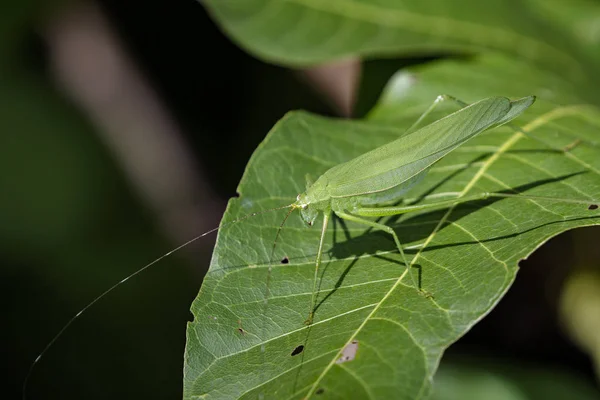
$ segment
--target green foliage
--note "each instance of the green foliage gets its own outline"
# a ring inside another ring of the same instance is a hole
[[[310,306],[312,275],[320,230],[306,227],[297,216],[289,219],[277,245],[276,260],[269,260],[272,243],[285,211],[267,213],[224,228],[219,234],[210,270],[192,309],[196,320],[189,325],[185,377],[185,398],[206,394],[207,398],[256,398],[262,393],[268,398],[300,398],[321,389],[323,398],[422,398],[431,391],[431,380],[444,350],[491,310],[513,282],[519,262],[549,238],[574,227],[600,224],[600,212],[583,206],[514,199],[462,205],[452,209],[385,220],[397,232],[419,270],[423,288],[435,296],[429,300],[397,280],[403,270],[392,240],[387,235],[350,223],[333,225],[328,232],[318,306],[313,327],[302,325]],[[471,102],[483,92],[515,96],[535,92],[537,81],[521,81],[499,87],[498,82],[509,82],[502,58],[492,57],[466,63],[446,61],[400,73],[392,80],[381,101],[365,121],[339,121],[299,112],[288,114],[272,130],[251,159],[239,187],[240,198],[231,200],[223,223],[260,210],[292,203],[296,195],[304,190],[304,174],[318,176],[329,168],[395,139],[420,116],[437,93],[451,92]],[[577,199],[600,199],[600,149],[585,142],[568,153],[557,152],[504,126],[477,137],[442,159],[420,185],[407,194],[407,198],[433,197],[462,192],[505,191]],[[560,148],[580,137],[593,138],[600,126],[600,114],[588,106],[558,106],[542,98],[516,122],[528,132]],[[339,351],[351,340],[359,340],[357,359],[338,365]],[[273,267],[267,313],[263,304],[269,262]],[[523,77],[534,76],[536,71],[520,66]],[[305,345],[301,355],[290,356],[298,345]],[[278,263],[285,255],[290,264]],[[436,115],[449,112],[450,106]]]
[[[598,41],[594,22],[600,11],[591,0],[545,2],[540,0],[494,0],[490,1],[462,0],[449,2],[445,0],[413,1],[377,0],[250,0],[242,2],[234,0],[207,0],[202,1],[218,22],[240,45],[263,58],[280,63],[299,65],[325,61],[350,55],[375,56],[462,54],[485,52],[500,52],[543,69],[559,73],[591,98],[595,96],[593,88],[585,85],[595,81],[598,62],[597,51],[591,51]]]

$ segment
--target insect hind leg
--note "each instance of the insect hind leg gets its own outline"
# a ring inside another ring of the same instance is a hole
[[[576,139],[572,142],[561,148],[557,147],[550,143],[524,130],[520,127],[510,122],[504,124],[515,131],[520,133],[525,136],[542,144],[548,148],[556,152],[563,153],[568,152],[579,145],[583,141],[580,139]],[[469,106],[469,104],[453,96],[449,95],[442,95],[437,97],[439,98],[441,97],[445,100],[449,100],[455,103],[462,108]]]
[[[436,98],[425,111],[419,117],[405,132],[404,134],[407,134],[413,132],[423,121],[430,113],[434,111],[437,106],[445,100],[446,100],[448,96],[446,95],[438,95]]]
[[[410,133],[418,128],[425,119],[430,114],[435,110],[438,105],[446,101],[450,101],[456,103],[461,109],[470,105],[453,96],[446,94],[439,94],[436,98],[429,106],[410,127],[406,131],[404,134]]]

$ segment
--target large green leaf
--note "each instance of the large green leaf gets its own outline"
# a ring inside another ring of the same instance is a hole
[[[264,59],[290,65],[303,65],[348,56],[401,55],[435,55],[453,53],[502,52],[563,76],[591,97],[595,94],[585,83],[596,82],[597,47],[593,41],[595,23],[593,18],[578,31],[573,31],[574,22],[583,21],[582,14],[596,15],[590,11],[599,7],[580,0],[575,3],[554,1],[561,7],[541,7],[539,0],[453,0],[410,0],[404,1],[384,0],[204,0],[203,3],[226,32],[243,47]]]
[[[518,269],[518,263],[551,237],[570,228],[600,224],[600,210],[582,205],[505,198],[499,201],[474,202],[439,211],[383,220],[396,230],[421,279],[421,287],[434,295],[431,299],[418,294],[409,281],[399,280],[404,269],[391,238],[386,234],[335,220],[326,235],[324,264],[319,277],[320,289],[314,325],[304,326],[310,306],[315,256],[319,239],[319,217],[314,228],[306,227],[297,215],[289,218],[278,242],[274,260],[269,257],[276,232],[287,210],[267,212],[221,228],[209,272],[192,307],[195,320],[188,325],[184,378],[184,398],[301,399],[310,394],[318,398],[378,398],[414,399],[426,397],[443,351],[490,311],[508,289]],[[557,152],[506,127],[481,134],[438,162],[421,184],[407,194],[407,199],[446,197],[451,193],[474,193],[484,191],[504,191],[591,201],[600,199],[600,149],[588,143],[599,140],[600,112],[587,105],[560,105],[563,98],[572,103],[578,99],[560,79],[546,79],[544,73],[521,64],[507,69],[508,62],[497,56],[463,63],[443,62],[396,75],[378,106],[365,121],[334,120],[300,112],[289,113],[272,130],[251,159],[239,187],[240,197],[230,201],[223,223],[260,210],[290,204],[304,188],[305,173],[315,177],[335,165],[395,139],[418,118],[438,93],[451,93],[470,102],[486,96],[539,94],[541,99],[516,122],[533,135],[560,148],[580,137],[586,140],[568,153]],[[338,364],[343,348],[357,340],[356,358]],[[267,306],[264,302],[269,264],[272,268]],[[447,103],[432,118],[456,108]],[[525,79],[510,80],[517,72]]]

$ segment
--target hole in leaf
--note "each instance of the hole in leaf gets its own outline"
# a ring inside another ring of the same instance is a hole
[[[242,324],[241,320],[238,320],[238,328],[236,329],[239,334],[244,335],[246,334],[246,331],[242,328]]]
[[[588,208],[588,210],[594,210],[598,209],[598,205],[596,204],[591,204]]]
[[[316,395],[320,395],[324,393],[326,391],[322,388],[318,388],[320,389],[317,389],[315,393]]]
[[[303,352],[304,348],[304,345],[299,345],[292,351],[291,356],[295,356]]]
[[[281,260],[281,264],[287,264],[289,263],[289,259],[287,256],[285,257]]]
[[[358,340],[352,340],[342,351],[342,353],[340,357],[335,363],[339,364],[351,361],[355,359],[358,350],[358,346],[359,344]]]

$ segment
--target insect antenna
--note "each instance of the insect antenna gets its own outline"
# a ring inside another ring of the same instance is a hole
[[[36,366],[42,358],[52,347],[55,343],[72,324],[85,312],[95,304],[119,286],[134,277],[140,274],[152,266],[176,252],[204,237],[221,229],[228,226],[258,215],[287,208],[291,208],[290,214],[293,209],[293,204],[272,208],[251,213],[234,220],[230,221],[194,237],[152,261],[136,271],[127,276],[107,289],[95,298],[71,318],[67,322],[49,342],[43,349],[32,363],[23,382],[22,393],[22,399],[25,400],[29,380]]]

